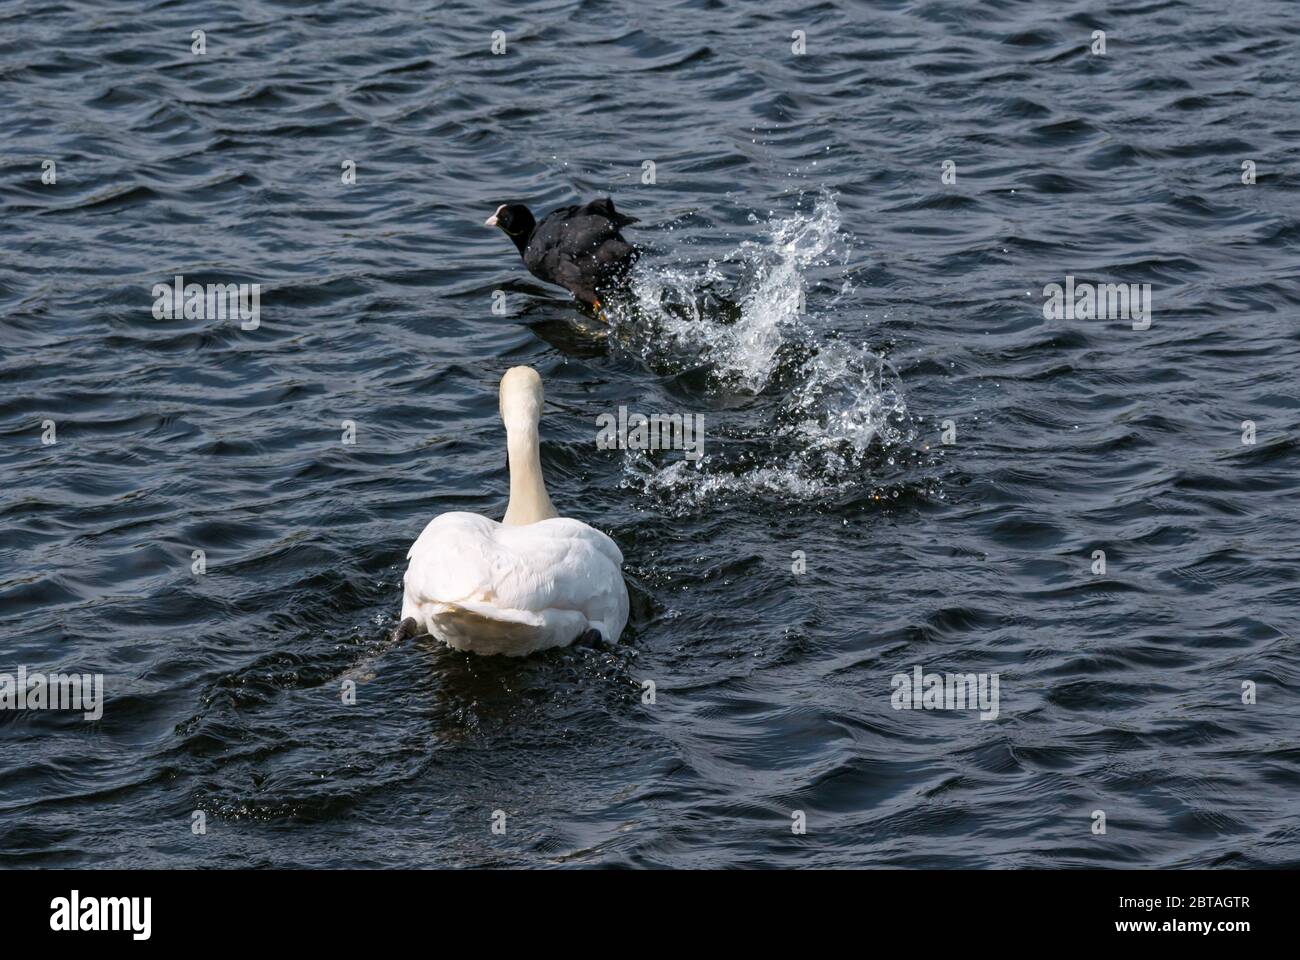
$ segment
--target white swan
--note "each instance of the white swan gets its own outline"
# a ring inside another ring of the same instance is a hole
[[[567,645],[592,630],[608,642],[617,641],[626,623],[630,601],[621,572],[622,554],[610,537],[577,520],[558,517],[547,493],[541,471],[538,429],[543,399],[542,379],[533,368],[520,366],[508,370],[500,382],[499,411],[506,428],[511,498],[502,523],[468,512],[449,512],[432,519],[409,550],[401,624],[393,635],[399,637],[426,630],[453,648],[482,654],[520,656],[542,649]]]

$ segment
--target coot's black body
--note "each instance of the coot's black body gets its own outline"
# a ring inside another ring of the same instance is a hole
[[[499,226],[512,238],[530,272],[541,280],[567,288],[578,299],[596,309],[600,308],[601,296],[621,284],[640,252],[619,234],[622,227],[639,221],[617,212],[611,199],[602,197],[585,204],[557,208],[537,223],[527,206],[520,204],[502,204],[486,225]]]

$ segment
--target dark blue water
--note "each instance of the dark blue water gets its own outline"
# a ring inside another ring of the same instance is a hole
[[[9,3],[0,7],[0,666],[102,672],[108,697],[101,721],[50,711],[0,711],[0,854],[9,866],[1262,866],[1299,863],[1300,509],[1297,505],[1300,329],[1300,25],[1291,2],[1023,2],[625,3]],[[557,509],[606,530],[623,548],[634,613],[620,644],[503,661],[451,652],[427,637],[391,646],[407,547],[431,516],[450,509],[502,514],[507,482],[496,380],[522,362],[546,378],[543,464]],[[481,223],[503,199],[540,209],[604,194],[644,222],[626,233],[648,249],[630,299],[603,328],[525,271],[505,237]],[[595,449],[595,418],[619,408],[706,416],[706,457]],[[914,669],[999,675],[1000,713],[893,710],[891,677]],[[261,325],[152,317],[153,284],[261,283]],[[1044,287],[1066,280],[1152,285],[1149,329],[1118,319],[1044,318]],[[207,54],[191,53],[191,30],[207,30]]]

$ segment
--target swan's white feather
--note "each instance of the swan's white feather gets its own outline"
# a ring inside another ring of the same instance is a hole
[[[566,645],[591,628],[599,631],[607,642],[617,640],[627,622],[628,596],[621,572],[622,554],[611,538],[582,522],[567,518],[551,518],[528,524],[507,526],[477,514],[451,511],[432,519],[409,550],[402,618],[413,617],[420,626],[455,648],[486,654],[523,655],[537,650]]]

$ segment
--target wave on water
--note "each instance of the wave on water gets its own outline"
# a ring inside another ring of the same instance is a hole
[[[617,339],[660,375],[699,379],[714,410],[706,412],[706,455],[693,462],[650,452],[625,450],[626,483],[689,508],[720,495],[749,494],[782,499],[817,498],[880,486],[895,466],[916,459],[917,426],[909,412],[897,370],[868,344],[842,339],[834,330],[855,287],[846,270],[855,240],[841,230],[841,216],[833,194],[823,190],[809,209],[766,220],[763,240],[744,240],[720,261],[711,260],[703,267],[640,264],[632,280],[632,303],[610,312]]]

